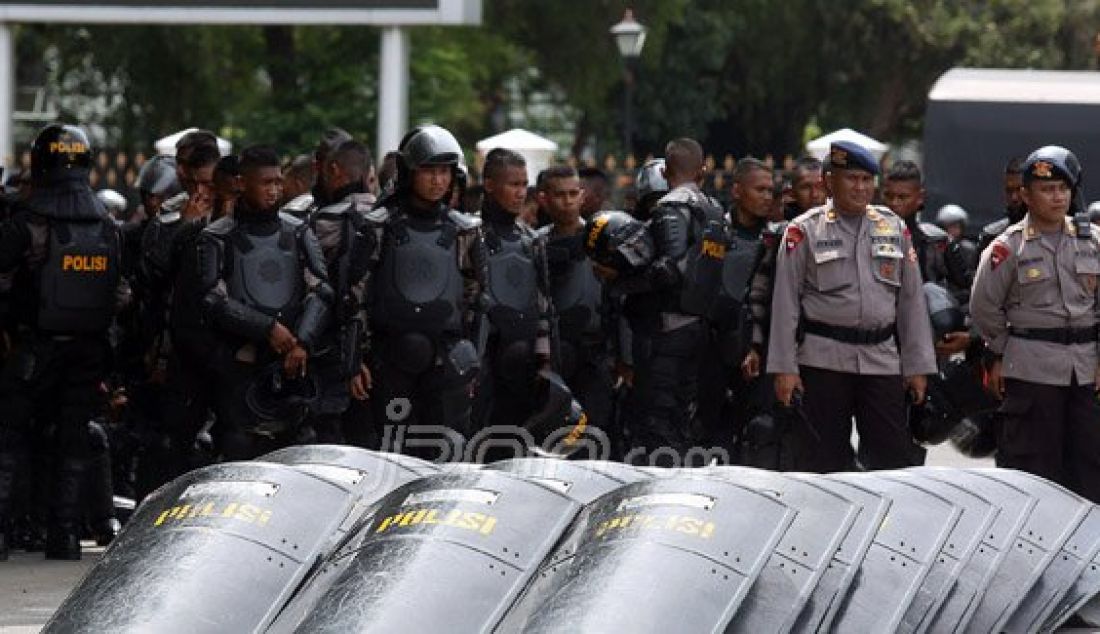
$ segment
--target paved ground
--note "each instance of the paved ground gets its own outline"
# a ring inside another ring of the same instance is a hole
[[[0,563],[0,634],[21,634],[37,632],[76,583],[95,562],[103,549],[95,547],[92,542],[86,542],[84,558],[81,562],[45,561],[42,554],[13,553],[9,561]]]
[[[94,563],[103,549],[92,547],[88,541],[84,559],[80,562],[62,562],[44,561],[41,554],[14,554],[10,561],[0,563],[0,634],[26,634],[37,632],[71,589]],[[930,450],[927,463],[931,465],[961,467],[992,466],[992,460],[973,460],[961,455],[948,445],[942,445]]]

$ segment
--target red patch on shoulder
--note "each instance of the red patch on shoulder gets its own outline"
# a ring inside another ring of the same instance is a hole
[[[784,240],[786,249],[788,252],[793,251],[804,238],[804,235],[800,228],[794,225],[789,225],[785,233]]]
[[[911,238],[911,232],[907,225],[905,226],[903,230],[903,234],[905,238]]]
[[[1010,256],[1010,252],[1007,246],[1000,242],[994,242],[992,246],[991,259],[991,269],[995,269]]]

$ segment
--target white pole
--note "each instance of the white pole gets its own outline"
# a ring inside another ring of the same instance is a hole
[[[0,165],[8,168],[16,164],[13,141],[13,121],[15,94],[15,76],[16,68],[14,50],[14,40],[10,23],[0,22]]]
[[[380,162],[387,152],[396,150],[401,138],[405,134],[408,123],[409,47],[408,33],[403,27],[391,26],[382,29],[380,53],[378,129],[377,141],[378,149],[376,160]]]

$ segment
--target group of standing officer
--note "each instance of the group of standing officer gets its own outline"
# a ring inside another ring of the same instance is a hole
[[[92,148],[79,127],[52,125],[41,132],[32,148],[32,192],[11,208],[0,232],[0,270],[6,350],[0,384],[0,557],[4,556],[19,478],[48,464],[47,557],[80,558],[79,536],[88,517],[87,482],[105,448],[96,423],[110,400],[110,376],[130,376],[135,399],[158,413],[142,429],[135,487],[138,498],[194,465],[194,451],[204,445],[211,459],[249,459],[290,443],[345,442],[441,459],[493,459],[513,454],[517,429],[521,451],[569,453],[584,439],[597,441],[594,456],[660,465],[692,464],[697,448],[729,449],[732,461],[806,471],[894,468],[923,463],[919,421],[933,418],[960,358],[972,382],[988,384],[1003,405],[984,411],[996,434],[999,464],[1030,470],[1100,500],[1097,277],[1100,273],[1100,237],[1081,208],[1080,165],[1064,148],[1044,147],[1009,169],[1010,218],[985,230],[986,250],[919,219],[924,190],[919,168],[903,160],[882,177],[884,206],[873,205],[880,164],[867,150],[853,143],[834,143],[825,163],[801,160],[791,176],[791,198],[778,207],[771,166],[748,157],[737,164],[728,211],[703,192],[704,149],[692,138],[675,139],[637,174],[637,206],[628,212],[586,210],[584,181],[571,166],[550,167],[534,183],[544,227],[530,227],[521,219],[530,184],[524,156],[502,148],[488,153],[483,169],[484,202],[475,213],[459,212],[468,183],[463,150],[450,131],[431,125],[414,128],[403,139],[381,189],[368,148],[340,128],[325,132],[312,156],[313,186],[287,201],[278,153],[266,145],[222,158],[214,134],[198,129],[181,138],[175,156],[152,159],[138,178],[145,219],[119,228],[88,185]],[[765,465],[752,453],[768,446],[777,454]],[[853,419],[860,436],[858,451],[851,444]]]

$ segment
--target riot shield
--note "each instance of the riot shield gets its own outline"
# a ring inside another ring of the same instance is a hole
[[[1100,508],[1094,505],[1084,520],[1068,541],[1062,552],[1064,557],[1078,559],[1080,571],[1070,589],[1056,605],[1039,629],[1043,631],[1053,631],[1057,628],[1100,592]]]
[[[712,476],[673,474],[630,484],[603,496],[585,508],[527,590],[496,631],[537,633],[556,632],[720,632],[731,620],[795,515],[794,511],[774,497]]]
[[[323,547],[351,510],[353,498],[346,489],[320,477],[282,465],[256,462],[219,464],[188,473],[160,489],[144,501],[120,535],[58,609],[44,632],[260,632],[318,559]]]
[[[981,543],[960,572],[958,580],[941,607],[929,623],[929,632],[960,632],[964,630],[975,612],[984,594],[990,586],[996,572],[1012,548],[1014,541],[1036,504],[1035,499],[1020,489],[1002,481],[972,473],[966,470],[925,467],[913,470],[925,476],[954,483],[995,503],[999,508],[999,512],[991,525],[982,535]]]
[[[288,465],[351,487],[364,503],[373,502],[399,486],[417,478],[439,472],[439,468],[429,462],[412,457],[399,454],[373,451],[356,447],[339,445],[302,445],[281,449],[262,456],[259,460]]]
[[[839,611],[843,599],[857,576],[860,565],[889,509],[891,502],[889,498],[858,484],[806,474],[792,474],[792,477],[807,480],[838,495],[855,504],[858,512],[852,525],[844,537],[798,618],[792,632],[814,632],[827,630]]]
[[[1095,513],[1095,506],[1086,501],[1087,507],[1085,516],[1057,551],[1051,563],[1043,572],[1038,582],[1031,590],[1006,624],[1005,632],[1037,632],[1067,596],[1100,546],[1100,513]]]
[[[934,479],[914,470],[885,474],[881,477],[896,478],[939,495],[955,504],[960,510],[960,516],[944,545],[932,562],[931,570],[922,583],[917,595],[906,612],[898,631],[917,633],[927,631],[934,617],[944,603],[999,513],[1000,508],[978,493],[947,481]]]
[[[633,482],[649,479],[649,474],[626,464],[601,461],[574,461],[546,458],[522,458],[499,461],[489,464],[485,468],[491,470],[499,470],[517,474],[555,489],[582,504],[587,504],[610,491]]]
[[[809,480],[792,478],[779,473],[740,467],[717,467],[706,470],[711,474],[772,495],[798,512],[757,578],[726,632],[786,632],[792,629],[798,616],[851,528],[858,512],[857,505]]]
[[[914,484],[870,472],[863,474],[837,474],[824,477],[860,484],[892,499],[892,504],[860,566],[858,574],[848,593],[832,626],[837,631],[867,632],[894,631],[901,626],[904,616],[915,599],[936,558],[958,521],[961,511],[950,500]]]
[[[303,593],[301,601],[312,600],[312,606],[292,605],[270,631],[326,632],[387,631],[435,632],[481,632],[490,630],[503,615],[580,509],[579,504],[551,488],[509,473],[483,470],[462,473],[429,475],[402,486],[380,500],[357,537],[327,561],[314,581],[323,591]]]
[[[1022,610],[1024,614],[1032,614],[1037,604],[1048,601],[1051,588],[1047,585],[1040,585],[1040,580],[1054,561],[1065,542],[1084,518],[1089,505],[1073,494],[1041,478],[1018,471],[1003,469],[974,469],[971,473],[1001,481],[1024,491],[1036,501],[1036,506],[1019,533],[1014,537],[1010,553],[1001,564],[967,627],[967,632],[1002,631],[1016,612]],[[1068,587],[1059,589],[1063,594]]]

